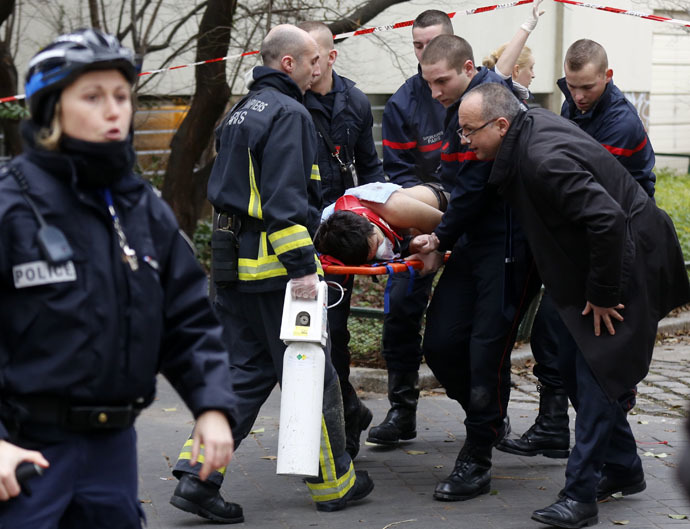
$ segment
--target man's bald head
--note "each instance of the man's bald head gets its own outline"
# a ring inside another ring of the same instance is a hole
[[[288,75],[297,85],[303,94],[308,90],[313,82],[320,75],[319,56],[319,48],[313,37],[305,31],[293,25],[285,24],[272,28],[263,40],[260,53],[265,66],[278,70]]]
[[[307,32],[293,25],[287,24],[281,24],[271,29],[262,42],[260,52],[262,59],[264,65],[276,69],[280,69],[281,60],[284,56],[288,55],[298,60],[307,52],[313,40]]]

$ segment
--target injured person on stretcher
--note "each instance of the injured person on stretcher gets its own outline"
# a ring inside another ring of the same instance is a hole
[[[320,254],[329,256],[345,265],[356,266],[372,261],[385,261],[409,255],[407,247],[412,236],[422,233],[431,233],[439,223],[446,206],[448,197],[439,184],[425,184],[406,188],[390,183],[371,183],[349,189],[333,204],[324,209],[321,224],[314,239],[315,247]]]

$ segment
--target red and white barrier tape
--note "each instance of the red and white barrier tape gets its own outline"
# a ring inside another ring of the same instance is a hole
[[[356,36],[366,35],[381,32],[413,26],[414,20],[407,20],[409,21],[400,22],[393,24],[361,29],[355,31],[339,34],[334,36],[334,40]],[[469,15],[483,13],[499,9],[503,9],[521,5],[533,3],[534,0],[518,0],[513,2],[480,7],[459,12],[455,12],[447,13],[450,19],[457,15]]]
[[[557,2],[619,14],[622,14],[659,22],[666,22],[690,28],[690,21],[682,20],[645,13],[572,0],[553,0]],[[235,59],[259,53],[258,49],[238,54],[165,68],[141,72],[138,76],[152,75],[169,71],[205,64]],[[368,35],[412,26],[414,20],[409,20],[388,25],[366,28],[333,36],[335,40],[357,36]],[[515,0],[517,1],[501,4],[497,4],[469,9],[464,11],[447,13],[451,19],[457,15],[471,15],[533,3],[534,0]],[[0,103],[20,100],[25,98],[24,94],[0,98]]]
[[[611,7],[603,6],[586,2],[581,2],[573,0],[553,0],[556,2],[579,6],[618,14],[622,14],[659,22],[665,22],[683,26],[686,27],[690,27],[690,21],[682,20],[629,10]]]
[[[169,71],[205,64],[235,59],[259,53],[259,50],[255,50],[238,54],[165,68],[141,72],[138,76],[152,75]],[[360,36],[408,27],[412,26],[414,19],[409,21],[399,22],[394,24],[362,29],[335,35],[334,40],[356,36]],[[467,15],[476,14],[532,3],[535,0],[517,0],[509,3],[498,4],[470,9],[463,12],[456,12],[448,13],[448,17],[452,18],[457,14]],[[24,99],[26,95],[23,94],[0,98],[1,103]]]

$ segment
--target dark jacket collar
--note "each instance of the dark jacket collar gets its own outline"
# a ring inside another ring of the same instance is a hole
[[[284,94],[289,96],[301,103],[303,102],[303,95],[300,89],[294,81],[286,74],[278,70],[264,66],[257,66],[252,70],[253,80],[249,88],[252,91],[257,91],[266,88],[272,88],[277,90]]]
[[[339,75],[334,71],[332,71],[333,85],[331,91],[326,95],[334,95],[334,101],[333,116],[342,111],[347,104],[347,98],[351,89],[355,86],[355,82]],[[321,101],[322,95],[310,90],[305,93],[304,100],[304,105],[309,109],[316,109],[326,112]]]
[[[81,197],[93,196],[95,192],[89,192],[77,187],[77,177],[75,165],[70,156],[60,151],[49,151],[38,146],[35,141],[36,127],[29,121],[23,121],[21,127],[21,132],[24,145],[24,156],[32,163],[40,168],[44,173],[74,190],[77,195]],[[134,204],[144,187],[144,181],[130,171],[110,186],[112,193],[119,197],[118,201],[128,206]],[[41,190],[31,188],[32,193],[40,193]]]
[[[518,145],[520,134],[526,122],[527,115],[528,111],[521,111],[514,119],[503,139],[493,163],[491,174],[489,179],[489,183],[499,188],[499,193],[510,181],[517,162],[515,151]]]
[[[557,81],[558,86],[564,95],[568,106],[568,113],[567,117],[570,119],[591,119],[595,117],[605,109],[609,107],[612,102],[620,96],[622,97],[620,90],[615,86],[613,80],[609,81],[606,85],[605,89],[601,96],[587,112],[581,113],[577,108],[566,83],[565,76]]]

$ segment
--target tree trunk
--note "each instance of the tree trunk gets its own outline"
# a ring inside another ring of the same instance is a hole
[[[171,142],[171,152],[166,171],[162,190],[163,198],[171,205],[183,230],[191,237],[206,203],[206,190],[211,165],[195,170],[217,123],[226,107],[230,94],[225,72],[227,67],[225,60],[197,66],[195,74],[196,82],[195,91],[189,111]],[[224,56],[228,53],[231,27],[237,0],[209,0],[200,25],[196,62]],[[345,18],[329,25],[335,34],[358,28],[390,6],[408,0],[370,0]]]
[[[8,97],[17,94],[17,86],[18,76],[12,55],[11,55],[8,42],[0,41],[0,97]],[[22,149],[18,120],[2,119],[0,122],[4,135],[4,142],[7,149],[7,155],[14,156],[21,153]],[[15,0],[5,0],[0,3],[0,25],[4,22],[14,13]]]
[[[172,207],[183,230],[191,236],[195,229],[206,199],[206,187],[209,171],[202,170],[195,171],[195,166],[213,133],[214,126],[220,117],[230,96],[230,90],[226,78],[226,65],[225,60],[196,66],[196,85],[190,109],[171,142],[171,153],[167,167],[162,191],[163,197]],[[230,41],[230,30],[237,0],[210,0],[200,23],[196,62],[227,55]]]

